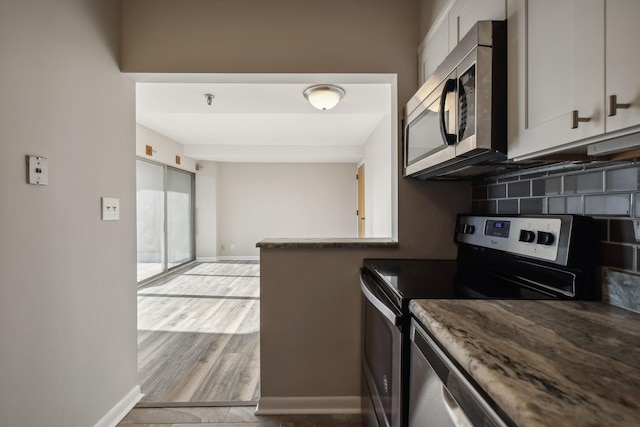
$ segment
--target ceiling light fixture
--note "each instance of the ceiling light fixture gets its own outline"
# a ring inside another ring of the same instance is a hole
[[[214,95],[210,94],[206,94],[204,95],[207,101],[207,105],[211,106],[212,104],[213,98],[214,100]]]
[[[323,84],[321,85],[315,85],[308,88],[303,92],[306,99],[316,108],[320,110],[329,110],[336,106],[341,99],[345,95],[345,91],[341,88],[337,86],[328,84]]]

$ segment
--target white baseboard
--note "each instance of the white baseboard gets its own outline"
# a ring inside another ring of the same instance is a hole
[[[361,414],[361,400],[360,396],[321,396],[319,397],[263,397],[259,399],[258,405],[256,411],[256,415],[310,414]]]
[[[143,395],[138,384],[125,396],[106,414],[96,423],[94,427],[115,427],[142,398]]]
[[[196,257],[196,261],[201,262],[214,262],[218,261],[218,257]]]
[[[261,257],[257,256],[222,256],[218,257],[218,261],[223,261],[227,260],[232,261],[230,260],[236,261],[234,260],[241,261],[259,261]]]
[[[228,261],[259,261],[261,257],[257,256],[220,256],[218,257],[197,257],[195,261],[202,262],[207,262]]]

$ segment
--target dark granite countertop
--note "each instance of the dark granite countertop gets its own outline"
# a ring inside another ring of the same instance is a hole
[[[355,249],[364,248],[398,248],[398,242],[392,239],[386,238],[268,238],[257,243],[256,247],[265,249],[296,248],[308,248],[312,249],[335,248],[351,248]]]
[[[640,315],[632,312],[599,302],[551,301],[428,300],[413,300],[410,306],[413,314],[425,328],[503,410],[519,426],[639,426],[640,420]]]

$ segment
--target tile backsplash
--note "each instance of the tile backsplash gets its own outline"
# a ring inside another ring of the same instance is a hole
[[[640,312],[640,164],[635,162],[619,162],[579,165],[566,165],[559,169],[549,168],[545,171],[525,170],[518,174],[510,173],[473,182],[472,207],[474,214],[578,214],[591,216],[597,219],[597,230],[600,247],[598,276],[603,288],[603,300],[617,306]]]

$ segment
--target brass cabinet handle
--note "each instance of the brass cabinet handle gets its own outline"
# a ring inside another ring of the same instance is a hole
[[[571,129],[575,129],[578,128],[580,122],[588,122],[592,119],[588,117],[579,117],[579,113],[578,110],[573,110],[572,113]]]
[[[608,116],[615,116],[617,113],[617,109],[626,109],[630,108],[631,104],[629,103],[618,103],[617,100],[617,95],[610,95],[609,99],[609,103]]]

